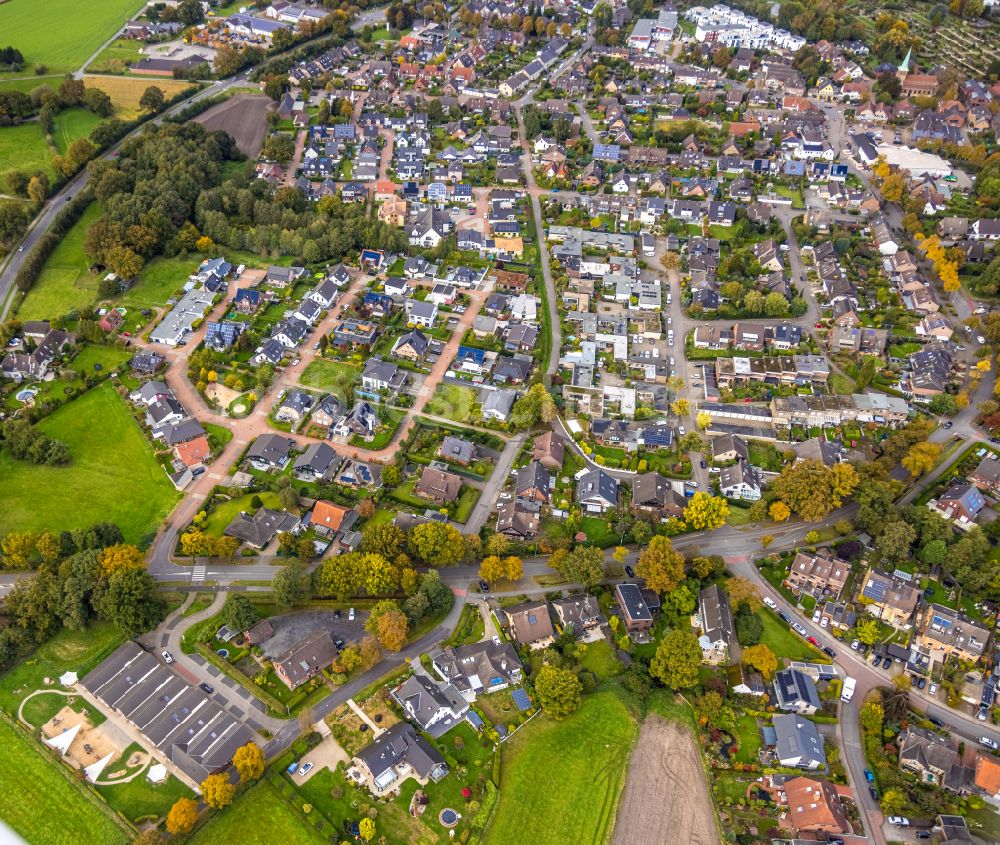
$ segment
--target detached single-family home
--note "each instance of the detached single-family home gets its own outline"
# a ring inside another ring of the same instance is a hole
[[[322,669],[332,664],[338,653],[338,649],[328,631],[321,631],[292,646],[284,655],[273,661],[275,673],[289,689],[293,689],[320,673]]]
[[[326,481],[331,478],[339,463],[339,458],[336,452],[326,443],[312,443],[306,449],[296,460],[293,469],[294,475],[300,480],[309,482]]]
[[[392,697],[404,711],[407,717],[413,721],[424,731],[430,731],[436,726],[447,727],[461,720],[469,710],[469,704],[452,684],[439,685],[426,675],[415,674],[391,691]]]
[[[430,500],[438,504],[447,504],[455,501],[459,494],[463,480],[455,474],[426,465],[422,471],[419,479],[414,489],[416,495]]]
[[[960,755],[949,739],[933,731],[911,725],[897,737],[899,748],[898,765],[900,769],[916,775],[921,782],[938,786],[952,788],[960,792],[964,779]]]
[[[578,594],[555,600],[551,604],[563,630],[571,629],[576,636],[589,640],[591,632],[600,637],[600,627],[605,621],[596,598],[587,594]]]
[[[812,770],[826,767],[826,762],[824,742],[813,722],[797,714],[786,714],[773,716],[774,756],[781,766]]]
[[[453,684],[467,701],[474,702],[478,694],[498,691],[520,682],[522,677],[522,668],[515,649],[511,644],[488,639],[481,642],[454,647],[446,646],[431,656],[432,667],[442,680]]]
[[[617,482],[615,478],[600,468],[586,472],[578,479],[576,487],[576,501],[587,513],[602,513],[617,506],[618,501]]]
[[[379,735],[372,743],[360,751],[353,759],[354,764],[366,775],[366,784],[372,793],[379,796],[392,792],[408,777],[415,777],[421,784],[429,781],[438,782],[448,774],[448,767],[443,757],[424,737],[420,736],[409,722],[400,722]]]
[[[277,470],[283,469],[290,459],[290,452],[295,448],[296,444],[291,438],[275,434],[266,434],[258,437],[251,446],[247,452],[246,458],[251,465],[262,471]]]
[[[615,586],[616,601],[621,612],[621,616],[629,635],[643,635],[651,629],[653,624],[653,618],[652,611],[646,600],[646,596],[641,588],[637,584],[631,583],[620,583]]]
[[[801,776],[786,780],[782,786],[788,806],[788,816],[794,829],[799,832],[835,834],[845,834],[853,832],[847,818],[837,788],[828,782]]]
[[[547,604],[544,600],[524,603],[504,609],[507,624],[513,637],[520,646],[527,646],[533,649],[543,648],[554,642],[555,634],[550,618]]]
[[[511,500],[501,505],[498,509],[496,532],[502,534],[516,541],[522,541],[527,540],[537,535],[539,526],[540,516],[537,510],[529,508],[519,501]]]
[[[813,679],[808,675],[796,669],[789,668],[776,673],[774,683],[776,696],[775,703],[779,709],[805,715],[814,714],[822,705]]]
[[[298,533],[302,524],[298,517],[286,511],[277,511],[262,507],[252,515],[242,512],[236,516],[224,530],[225,535],[233,537],[259,550],[264,548],[280,533]]]
[[[727,595],[716,583],[700,591],[698,616],[702,632],[699,638],[703,661],[713,665],[727,664],[737,657],[738,647],[732,615]]]

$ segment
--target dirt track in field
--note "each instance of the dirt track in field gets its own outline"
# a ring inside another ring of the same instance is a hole
[[[274,102],[269,97],[253,95],[236,95],[224,102],[210,108],[194,119],[210,131],[224,130],[234,138],[239,149],[250,158],[256,158],[262,146],[267,126],[268,113]]]
[[[699,751],[689,729],[652,716],[644,722],[630,760],[626,785],[618,810],[612,845],[720,845],[713,805],[710,798]]]

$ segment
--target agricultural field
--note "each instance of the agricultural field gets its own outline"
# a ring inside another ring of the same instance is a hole
[[[209,109],[195,119],[209,131],[224,130],[234,138],[239,149],[251,159],[256,158],[262,147],[268,124],[268,115],[273,107],[273,102],[269,97],[257,95],[237,95]]]
[[[168,99],[185,89],[197,87],[197,83],[163,78],[118,77],[85,75],[83,79],[87,86],[101,89],[108,94],[117,110],[117,116],[123,119],[132,119],[140,114],[139,101],[144,91],[151,85],[159,88]]]
[[[9,0],[0,6],[0,30],[3,34],[3,42],[17,47],[23,55],[28,66],[22,72],[23,76],[33,73],[35,65],[44,65],[48,72],[63,72],[76,70],[109,38],[144,5],[144,0],[92,0],[83,11],[77,0],[46,0],[44,11],[49,25],[39,18],[39,4],[33,0]]]
[[[305,825],[269,782],[262,781],[239,799],[236,803],[220,813],[197,831],[189,841],[189,845],[214,845],[218,843],[238,842],[242,845],[272,845],[279,842],[293,842],[297,845],[322,845],[328,841]]]
[[[72,455],[72,464],[62,467],[39,466],[15,459],[5,452],[0,455],[0,476],[6,481],[0,490],[0,533],[22,530],[65,530],[111,520],[119,525],[127,542],[139,543],[148,541],[174,505],[178,496],[126,405],[110,384],[106,383],[64,406],[38,425],[45,433],[67,444]]]
[[[97,799],[89,800],[70,779],[56,768],[61,764],[46,759],[40,746],[34,746],[30,740],[5,721],[0,719],[0,745],[4,750],[4,766],[0,768],[0,818],[31,845],[121,845],[132,840],[107,811],[101,808]]]
[[[543,715],[535,718],[505,743],[502,753],[501,793],[493,822],[484,839],[485,845],[505,845],[511,842],[531,842],[537,845],[559,845],[566,842],[604,843],[612,829],[628,766],[628,758],[637,734],[636,721],[617,694],[611,691],[602,691],[585,697],[579,711],[559,723]],[[558,789],[539,789],[539,772],[558,772]]]
[[[0,128],[0,183],[6,174],[14,169],[29,173],[42,170],[52,179],[55,175],[50,162],[54,152],[49,146],[40,125],[36,122]]]
[[[89,263],[83,251],[84,240],[87,228],[99,219],[101,212],[99,204],[92,203],[77,222],[62,239],[45,264],[39,277],[17,310],[17,317],[22,320],[48,319],[65,313],[74,308],[81,308],[90,305],[96,299],[100,278],[88,271]]]

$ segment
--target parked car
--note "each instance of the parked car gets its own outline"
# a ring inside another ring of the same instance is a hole
[[[874,783],[875,779],[873,774],[867,767],[864,771],[865,780],[869,783]]]
[[[928,693],[933,696],[937,694],[938,690],[938,685],[932,682],[929,688]]]
[[[988,714],[988,708],[984,706],[979,708],[977,715],[977,719],[980,721],[986,721]]]
[[[917,675],[911,674],[910,679],[911,683],[911,687],[916,687],[918,683],[919,679]]]
[[[891,815],[887,817],[887,821],[891,824],[895,825],[899,827],[908,827],[910,824],[908,818],[900,816],[893,816]]]
[[[856,640],[853,640],[850,646],[852,650],[858,651],[860,643],[859,640],[855,639]]]
[[[764,596],[762,600],[764,604],[768,607],[773,610],[777,608],[777,606],[774,600],[768,596]]]
[[[707,469],[707,462],[704,460],[700,460],[700,465],[702,469]]]
[[[806,636],[807,633],[803,626],[797,622],[793,622],[791,625],[791,628],[802,636]]]
[[[354,621],[356,616],[356,612],[354,606],[349,609],[348,621]]]
[[[203,682],[199,686],[206,694],[210,695],[214,692],[214,688],[210,684]]]
[[[877,654],[873,657],[872,662],[872,666],[878,667],[881,661],[881,657]]]
[[[981,736],[978,740],[981,745],[992,750],[998,750],[998,746],[997,742],[990,738],[985,736]]]
[[[313,767],[313,762],[307,762],[300,767],[297,773],[299,776],[303,776],[307,774]]]
[[[818,645],[818,640],[814,637],[809,635],[806,639],[810,644],[815,645],[813,646]]]
[[[916,832],[916,838],[922,840],[927,840],[931,839],[931,833],[926,830],[921,830]]]
[[[335,646],[339,649],[343,649],[346,642],[342,639],[338,639],[336,640],[335,641]]]
[[[832,659],[836,659],[837,655],[836,651],[832,648],[828,646],[823,646],[822,651],[826,654]]]
[[[778,611],[778,615],[780,619],[787,623],[790,621],[788,616],[782,611]]]
[[[483,593],[488,593],[490,588],[488,582],[484,579],[480,579],[479,584],[480,591]]]
[[[821,616],[821,610],[816,610],[812,616],[812,622],[815,624],[819,623]]]
[[[635,572],[633,568],[629,565],[625,565],[624,570],[626,575],[630,578],[635,578]]]
[[[823,616],[820,621],[820,627],[824,629],[828,628],[829,621],[829,617]]]
[[[883,669],[888,670],[892,665],[892,658],[886,657],[883,662]]]
[[[878,803],[878,793],[875,787],[871,786],[873,787],[869,787],[869,792],[871,797],[874,802]]]
[[[171,664],[174,662],[171,653],[165,650],[161,654],[162,658],[166,664]]]
[[[928,717],[928,721],[929,721],[933,724],[938,727],[945,727],[945,723],[940,719],[936,717]]]
[[[925,678],[921,677],[918,681],[918,689],[923,690],[926,686],[927,683]]]

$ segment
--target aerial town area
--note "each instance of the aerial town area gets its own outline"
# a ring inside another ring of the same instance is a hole
[[[709,6],[678,0],[393,0],[390,5],[334,0],[6,0],[0,4],[0,842],[34,845],[345,845],[723,845],[1000,844],[1000,264],[1000,0],[877,2],[734,0]]]

